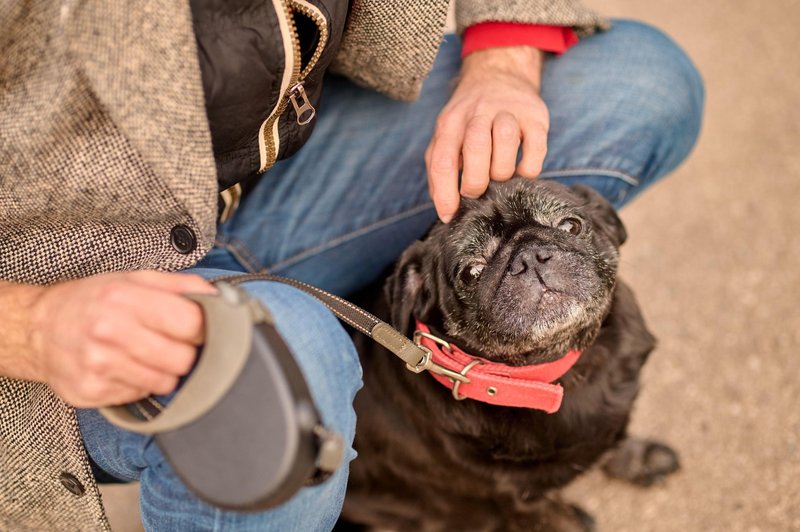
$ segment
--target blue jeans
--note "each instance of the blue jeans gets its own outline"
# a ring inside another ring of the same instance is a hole
[[[447,37],[419,100],[411,104],[393,101],[336,77],[328,79],[314,136],[293,158],[278,163],[248,196],[232,220],[220,227],[217,245],[193,272],[209,277],[220,273],[266,271],[300,279],[345,296],[374,279],[434,222],[436,216],[428,195],[423,156],[437,116],[449,97],[452,81],[460,68],[460,47],[456,38]],[[611,31],[584,39],[562,56],[545,61],[542,92],[552,118],[542,178],[591,185],[619,207],[677,166],[689,154],[699,132],[703,103],[703,84],[691,62],[671,40],[653,28],[631,21],[617,21]],[[93,410],[80,410],[79,421],[88,453],[105,472],[125,481],[141,481],[141,515],[146,528],[154,530],[330,530],[342,506],[347,476],[346,466],[323,485],[306,489],[276,510],[250,514],[222,511],[198,501],[182,486],[151,439],[113,428]],[[322,305],[288,286],[259,282],[244,285],[269,308],[309,382],[325,422],[352,442],[355,426],[352,400],[361,383],[357,355],[345,331]]]

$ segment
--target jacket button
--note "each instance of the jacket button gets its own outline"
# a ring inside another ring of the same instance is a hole
[[[77,496],[81,496],[85,493],[85,489],[81,482],[77,478],[71,474],[66,472],[62,472],[60,476],[60,480],[62,484],[66,489],[72,493]]]
[[[172,247],[179,253],[184,254],[188,254],[194,251],[197,244],[196,237],[192,229],[184,225],[180,224],[173,227],[170,234],[170,239]]]

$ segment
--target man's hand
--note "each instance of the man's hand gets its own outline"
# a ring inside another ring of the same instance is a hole
[[[30,309],[29,336],[33,366],[37,379],[46,382],[67,402],[77,407],[95,407],[128,402],[154,394],[167,394],[176,387],[179,378],[190,371],[196,356],[196,347],[203,342],[203,315],[199,306],[179,295],[185,293],[213,293],[216,289],[201,277],[148,271],[107,274],[63,283],[43,288]]]
[[[459,168],[463,168],[460,193],[467,197],[478,197],[487,189],[490,179],[504,182],[516,174],[532,178],[539,175],[545,155],[549,118],[547,109],[539,94],[542,52],[532,47],[507,47],[476,51],[465,57],[459,82],[449,102],[439,115],[434,136],[425,154],[430,193],[439,216],[445,222],[449,222],[459,205],[458,177]],[[522,158],[518,165],[516,161],[519,145],[522,144]]]

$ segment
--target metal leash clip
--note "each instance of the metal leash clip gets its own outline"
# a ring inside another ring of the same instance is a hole
[[[430,333],[417,330],[413,334],[413,342],[426,353],[424,357],[415,367],[407,363],[406,368],[415,373],[420,373],[426,370],[446,377],[453,383],[452,394],[456,400],[464,400],[466,397],[459,394],[458,391],[461,384],[468,384],[472,381],[467,377],[467,373],[475,366],[484,363],[480,360],[476,359],[467,364],[460,372],[456,372],[438,364],[432,360],[432,354],[431,350],[422,344],[422,338],[427,338],[440,345],[449,352],[452,352],[452,348],[449,342]]]

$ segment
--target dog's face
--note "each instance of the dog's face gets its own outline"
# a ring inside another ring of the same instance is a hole
[[[557,359],[573,348],[584,348],[591,344],[611,303],[618,264],[618,249],[626,237],[624,227],[609,203],[591,188],[580,186],[568,188],[554,182],[517,178],[504,183],[493,183],[485,195],[476,200],[465,199],[455,218],[448,225],[438,223],[425,239],[412,245],[403,255],[387,287],[394,325],[406,332],[415,319],[428,323],[439,333],[457,342],[462,349],[493,360],[516,365],[540,363]]]

